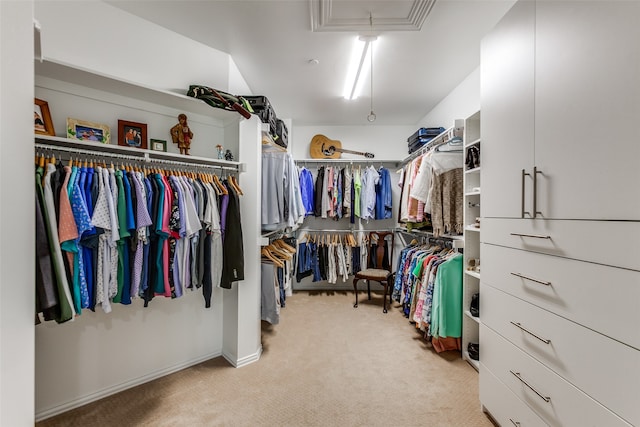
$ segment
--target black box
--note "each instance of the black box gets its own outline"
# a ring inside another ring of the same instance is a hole
[[[440,134],[446,130],[442,127],[426,128],[422,127],[417,130],[414,134],[407,138],[408,145],[411,145],[415,142],[420,138],[426,137],[430,139]]]
[[[276,134],[275,143],[287,149],[288,143],[288,130],[283,120],[276,119]]]
[[[421,148],[434,138],[435,137],[418,137],[417,139],[412,142],[409,143],[408,149],[408,153],[411,154]]]
[[[275,127],[276,114],[274,110],[266,96],[242,96],[251,106],[255,114],[259,116],[262,122],[271,124],[274,129]]]

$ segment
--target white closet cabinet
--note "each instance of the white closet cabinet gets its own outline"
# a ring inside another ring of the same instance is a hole
[[[640,133],[636,125],[640,114],[640,85],[638,79],[640,68],[640,1],[574,1],[552,2],[541,1],[536,3],[535,164],[542,173],[538,178],[538,208],[544,218],[577,219],[640,220],[640,170],[636,161],[640,156]]]
[[[530,171],[534,165],[534,45],[535,4],[529,1],[516,3],[508,13],[507,18],[499,22],[491,33],[484,38],[481,45],[481,75],[482,139],[481,162],[482,202],[481,211],[482,217],[500,217],[521,218],[523,194],[521,176],[523,169]],[[530,182],[526,181],[527,191],[531,191]],[[490,140],[490,144],[483,143]]]
[[[481,209],[482,224],[481,247],[482,254],[480,348],[480,399],[483,407],[503,423],[562,425],[640,425],[640,338],[636,305],[640,294],[640,202],[640,173],[635,163],[640,156],[639,133],[633,123],[640,115],[640,87],[637,83],[640,64],[640,2],[596,1],[518,1],[482,43],[481,88],[482,122],[481,178],[483,185]],[[503,399],[518,400],[506,408]]]
[[[640,174],[636,159],[640,158],[639,130],[634,124],[640,116],[640,86],[636,83],[640,62],[640,50],[634,41],[640,40],[640,1],[561,1],[545,2],[519,1],[482,43],[481,90],[483,117],[483,139],[492,142],[483,148],[483,182],[487,190],[483,195],[483,217],[607,220],[640,220],[640,194],[637,190]]]

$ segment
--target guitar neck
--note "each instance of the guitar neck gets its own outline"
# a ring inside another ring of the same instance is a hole
[[[343,153],[355,154],[365,156],[370,153],[368,153],[357,151],[339,148],[335,148],[335,151]]]

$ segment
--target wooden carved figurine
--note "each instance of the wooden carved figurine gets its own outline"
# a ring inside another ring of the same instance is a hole
[[[170,131],[172,138],[173,143],[178,144],[179,149],[181,154],[189,155],[189,151],[192,138],[193,138],[193,134],[189,128],[187,122],[187,116],[184,114],[179,114],[178,119],[179,123],[172,127]]]

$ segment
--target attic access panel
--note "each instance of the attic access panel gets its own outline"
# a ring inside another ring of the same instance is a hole
[[[369,15],[373,17],[373,31],[419,31],[435,3],[435,0],[310,0],[312,31],[316,32],[347,31],[356,32],[371,31],[371,25]]]

